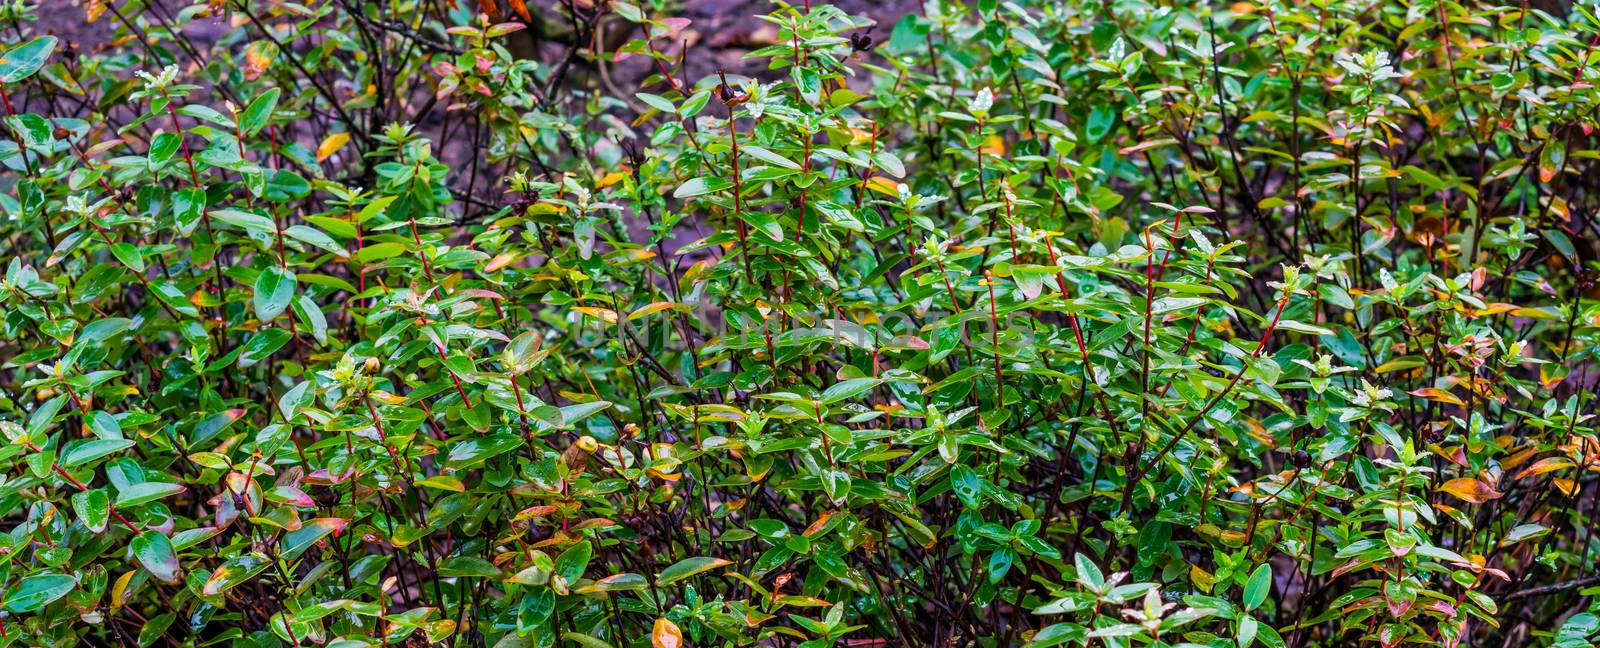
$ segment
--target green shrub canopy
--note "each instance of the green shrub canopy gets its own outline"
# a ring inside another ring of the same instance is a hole
[[[1596,634],[1600,445],[1594,426],[1600,29],[1593,2],[1492,5],[1440,0],[1335,0],[1216,3],[927,1],[878,24],[823,3],[775,4],[742,25],[740,66],[666,0],[442,0],[16,2],[5,2],[0,197],[0,645],[338,646],[1118,646],[1589,645]]]

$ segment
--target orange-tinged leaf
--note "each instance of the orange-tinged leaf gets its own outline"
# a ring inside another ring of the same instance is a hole
[[[1576,489],[1576,484],[1574,480],[1566,479],[1556,479],[1552,481],[1563,493],[1569,497],[1573,495]]]
[[[516,14],[525,21],[531,24],[534,20],[528,8],[523,0],[508,0],[508,3]]]
[[[1518,474],[1516,478],[1520,479],[1532,476],[1536,476],[1563,469],[1573,467],[1575,464],[1567,458],[1561,457],[1547,457],[1532,464]]]
[[[497,21],[502,20],[502,15],[498,3],[494,0],[479,0],[478,4],[480,12],[488,16],[490,20]]]
[[[594,307],[579,306],[572,309],[576,311],[594,317],[598,318],[608,323],[613,324],[617,323],[618,319],[617,313],[611,310]]]
[[[645,473],[649,476],[671,482],[675,482],[680,480],[682,475],[675,472],[668,472],[655,468],[647,468]]]
[[[1176,140],[1172,138],[1159,138],[1161,139],[1148,140],[1120,149],[1119,153],[1125,156],[1164,146],[1176,144]]]
[[[812,536],[819,532],[824,528],[835,513],[832,509],[825,511],[811,524],[807,528],[802,534],[806,536]]]
[[[1550,183],[1565,165],[1567,149],[1565,137],[1552,137],[1542,149],[1538,165],[1538,171],[1541,182]]]
[[[492,259],[489,263],[484,266],[484,273],[493,273],[497,272],[518,259],[519,255],[514,252],[503,252]]]
[[[887,196],[894,197],[898,197],[898,183],[888,177],[882,176],[873,176],[866,184],[867,188],[878,192]]]
[[[530,519],[541,518],[549,516],[557,513],[559,509],[555,506],[551,505],[534,505],[519,512],[513,517],[513,521],[522,521]]]
[[[1465,403],[1448,391],[1436,388],[1428,387],[1409,392],[1411,395],[1437,402],[1458,406],[1465,406]]]
[[[1256,6],[1250,2],[1237,2],[1230,6],[1230,9],[1234,14],[1247,15],[1256,12]]]
[[[405,403],[409,400],[406,397],[397,395],[387,391],[381,390],[375,390],[370,393],[372,397],[384,403],[391,405],[400,405]]]
[[[628,320],[631,321],[653,314],[668,310],[687,310],[689,306],[673,302],[661,301],[646,305],[635,310],[628,315]]]
[[[1475,311],[1475,314],[1480,317],[1496,315],[1513,311],[1519,308],[1513,304],[1501,303],[1490,303],[1485,308]]]
[[[1492,486],[1477,479],[1468,477],[1462,477],[1451,480],[1440,486],[1439,491],[1445,492],[1470,503],[1481,504],[1487,501],[1501,497],[1503,494]]]
[[[1542,365],[1541,364],[1539,380],[1541,385],[1547,390],[1552,390],[1570,375],[1570,369],[1564,365],[1551,363]]]
[[[271,64],[277,55],[277,46],[261,41],[254,41],[246,49],[244,76],[246,80],[253,81],[259,78]]]
[[[997,134],[990,134],[984,141],[980,149],[981,152],[997,156],[1004,156],[1006,152],[1006,146],[1004,140]]]
[[[682,632],[676,624],[664,616],[656,620],[652,628],[651,638],[653,648],[681,648],[684,644]]]
[[[350,140],[350,135],[346,132],[339,132],[328,135],[317,148],[315,155],[318,162],[324,161],[342,149]]]
[[[603,177],[597,184],[595,188],[605,188],[615,184],[624,179],[624,174],[620,172],[612,172]]]
[[[1469,463],[1465,454],[1463,448],[1454,446],[1450,447],[1445,447],[1438,444],[1429,444],[1427,448],[1443,458],[1462,467],[1469,467]]]
[[[1509,471],[1526,462],[1538,453],[1539,449],[1531,446],[1520,450],[1500,461],[1501,469]]]
[[[775,602],[781,605],[787,606],[808,607],[827,607],[833,605],[830,602],[814,597],[799,595],[783,595],[775,598]]]

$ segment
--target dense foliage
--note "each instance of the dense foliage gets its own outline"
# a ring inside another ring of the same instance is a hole
[[[216,0],[4,2],[0,375],[0,645],[465,646],[1110,646],[1587,645],[1599,632],[1600,442],[1596,430],[1600,31],[1593,4],[1375,0],[1239,3],[929,1],[880,26],[825,4],[766,6],[742,70],[716,71],[672,0],[564,0]],[[61,13],[111,35],[98,45],[43,34],[35,20]]]

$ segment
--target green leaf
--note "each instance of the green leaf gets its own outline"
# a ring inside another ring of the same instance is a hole
[[[586,540],[577,543],[560,554],[554,561],[554,572],[564,578],[570,583],[575,582],[582,577],[591,559],[593,551],[591,543]]]
[[[1009,571],[1014,563],[1017,556],[1013,550],[1008,547],[992,552],[986,566],[988,574],[988,579],[991,584],[1000,582]]]
[[[210,212],[213,218],[223,223],[245,231],[268,236],[274,235],[277,230],[276,225],[272,219],[266,216],[246,211],[234,209],[217,209]]]
[[[176,613],[168,612],[151,617],[147,623],[140,624],[138,642],[141,648],[154,645],[160,638],[164,636],[167,630],[176,619]]]
[[[283,329],[275,328],[268,328],[260,331],[245,343],[237,363],[240,368],[245,368],[256,364],[270,356],[284,346],[292,337],[291,333]]]
[[[1579,260],[1577,251],[1571,239],[1563,232],[1557,228],[1550,228],[1548,229],[1543,229],[1542,233],[1552,246],[1569,260]]]
[[[193,317],[199,314],[198,309],[176,285],[168,281],[153,281],[149,285],[156,297],[178,314]]]
[[[502,431],[493,433],[485,437],[471,438],[454,443],[451,448],[445,465],[456,470],[470,467],[516,448],[522,444],[522,438],[514,433]]]
[[[1242,600],[1245,610],[1249,611],[1258,608],[1266,599],[1272,588],[1272,572],[1268,564],[1262,564],[1253,571],[1245,585]]]
[[[276,88],[270,88],[253,99],[246,108],[239,116],[239,127],[243,134],[248,137],[257,133],[268,124],[270,118],[278,103],[281,92]]]
[[[186,491],[185,487],[179,484],[164,482],[141,482],[120,489],[116,503],[117,508],[131,508]]]
[[[642,93],[635,93],[635,97],[650,107],[665,113],[672,114],[676,113],[676,106],[669,100],[658,95],[640,92]]]
[[[64,468],[73,469],[106,456],[134,446],[134,441],[125,439],[91,439],[75,441],[68,445],[61,455],[60,463]]]
[[[364,246],[358,251],[356,257],[362,264],[398,256],[407,250],[403,244],[392,242]]]
[[[1104,578],[1103,574],[1096,564],[1085,554],[1077,553],[1074,558],[1077,582],[1089,589],[1097,592],[1104,587]]]
[[[1092,110],[1088,118],[1085,134],[1090,141],[1097,142],[1106,136],[1116,124],[1118,119],[1118,111],[1113,107],[1106,105],[1099,105]]]
[[[959,500],[969,508],[978,508],[982,505],[983,479],[971,468],[962,464],[951,466],[950,479],[951,488]]]
[[[295,172],[284,169],[279,169],[273,173],[267,183],[263,197],[269,201],[284,202],[305,197],[311,193],[311,185],[304,178]]]
[[[284,312],[288,307],[295,294],[296,278],[294,274],[277,266],[269,266],[258,275],[254,288],[253,305],[257,319],[263,322],[270,322]]]
[[[122,263],[132,271],[138,273],[144,272],[146,268],[142,254],[138,246],[127,242],[118,242],[110,246],[111,253]]]
[[[170,162],[182,145],[182,134],[168,132],[160,132],[153,138],[147,154],[150,169],[160,169]]]
[[[833,404],[853,399],[871,390],[882,382],[876,378],[857,378],[836,383],[823,392],[820,400],[826,404]]]
[[[47,35],[38,37],[8,51],[0,59],[0,83],[10,85],[21,81],[31,76],[42,68],[57,46],[59,40],[54,36]]]
[[[96,534],[102,532],[107,528],[110,516],[110,499],[105,490],[97,488],[79,492],[73,495],[71,500],[74,511],[89,529]]]
[[[261,552],[252,552],[229,559],[213,573],[211,577],[202,587],[202,596],[217,596],[249,580],[266,569],[273,562]]]
[[[792,170],[799,170],[802,168],[800,164],[794,161],[784,157],[766,148],[755,146],[746,146],[741,148],[742,152],[747,154],[766,163]]]
[[[685,199],[725,190],[732,187],[732,183],[719,177],[711,176],[702,176],[700,177],[692,178],[678,187],[673,194],[675,198]]]
[[[60,574],[41,574],[24,578],[7,590],[2,607],[14,613],[27,613],[39,610],[72,591],[77,586],[77,580],[71,576]]]
[[[284,234],[294,239],[324,250],[339,256],[347,256],[348,252],[329,235],[313,227],[305,225],[292,225],[284,229]]]
[[[661,571],[657,579],[657,586],[666,586],[707,571],[733,563],[724,559],[708,557],[691,557],[677,562]]]
[[[160,580],[171,583],[179,582],[177,576],[180,565],[170,539],[159,531],[147,530],[132,539],[130,548],[136,559],[153,575]]]
[[[329,517],[322,517],[305,522],[300,529],[286,533],[283,540],[281,558],[291,560],[298,557],[317,542],[329,535],[342,529],[348,524],[349,520],[343,518]]]

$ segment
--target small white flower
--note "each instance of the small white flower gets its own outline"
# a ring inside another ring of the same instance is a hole
[[[994,98],[993,92],[988,88],[984,88],[979,90],[976,95],[969,104],[968,109],[969,113],[979,117],[986,116],[993,104]]]

